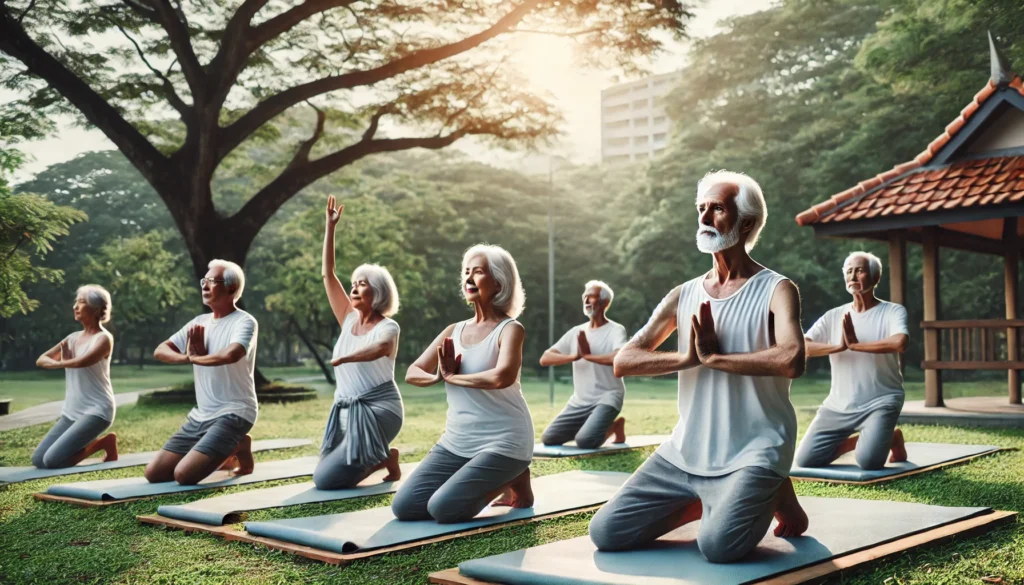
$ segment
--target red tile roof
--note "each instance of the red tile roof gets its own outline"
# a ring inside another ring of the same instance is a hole
[[[996,205],[1009,201],[1015,202],[1024,199],[1024,156],[1002,157],[967,160],[952,163],[936,169],[918,170],[935,156],[965,124],[968,119],[998,88],[991,79],[974,98],[946,128],[944,133],[931,142],[913,161],[906,162],[831,197],[796,216],[796,222],[802,226],[818,223],[828,223],[890,215],[911,213],[980,205]],[[1015,76],[1008,86],[1024,95],[1024,84],[1020,76]]]

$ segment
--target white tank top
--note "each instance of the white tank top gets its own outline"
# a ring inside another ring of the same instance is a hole
[[[532,461],[534,432],[531,414],[521,390],[520,378],[517,374],[516,382],[506,388],[494,390],[461,387],[446,383],[448,407],[445,430],[438,442],[441,447],[461,457],[471,458],[482,452],[494,453],[522,461]],[[462,356],[460,372],[467,375],[493,369],[497,364],[499,352],[498,340],[503,329],[513,319],[506,319],[497,325],[485,339],[471,346],[464,346],[461,340],[465,322],[458,323],[452,335],[456,353]]]
[[[66,394],[61,415],[76,421],[87,415],[96,416],[109,422],[114,422],[116,406],[110,378],[110,354],[91,366],[78,368],[66,368]],[[79,332],[68,337],[68,343],[74,358],[85,355],[89,350],[105,333],[96,334],[85,341],[79,341],[83,334]]]
[[[336,382],[335,400],[344,397],[356,397],[386,382],[394,380],[395,359],[393,355],[387,355],[371,361],[347,363],[334,367]],[[397,338],[400,331],[399,325],[392,319],[386,318],[379,322],[368,332],[362,335],[357,335],[352,331],[359,319],[358,313],[353,309],[345,318],[342,329],[333,351],[333,358],[350,355],[360,350],[390,338]]]
[[[657,453],[683,471],[703,476],[721,476],[745,467],[755,466],[770,469],[782,477],[787,477],[793,460],[797,427],[796,414],[789,397],[790,379],[780,376],[744,376],[698,366],[680,372],[678,382],[678,411],[680,417],[671,439],[660,447]],[[751,277],[739,290],[726,298],[716,299],[707,294],[703,284],[705,274],[682,285],[677,313],[679,352],[688,352],[691,320],[703,302],[710,301],[720,348],[725,354],[754,352],[770,348],[769,323],[770,303],[777,285],[787,278],[766,268]]]

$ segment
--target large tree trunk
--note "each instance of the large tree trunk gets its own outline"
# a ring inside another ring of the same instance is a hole
[[[316,360],[324,375],[328,383],[333,386],[336,383],[334,378],[332,369],[323,361],[314,343],[294,319],[290,317],[290,323]]]

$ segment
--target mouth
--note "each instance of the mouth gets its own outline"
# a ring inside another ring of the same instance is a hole
[[[466,292],[470,294],[475,294],[479,292],[479,289],[474,285],[470,283],[467,283],[465,287]]]

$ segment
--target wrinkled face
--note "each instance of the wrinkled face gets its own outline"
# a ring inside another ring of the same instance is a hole
[[[860,257],[856,257],[849,260],[844,266],[844,277],[847,291],[852,294],[862,293],[866,293],[872,290],[876,284],[871,277],[870,268],[870,264],[867,258]]]
[[[374,292],[365,275],[358,274],[353,276],[349,298],[353,307],[362,313],[372,311],[374,300]]]
[[[481,253],[468,258],[463,270],[463,276],[462,280],[464,296],[468,303],[489,303],[500,290],[500,286],[491,274],[486,256]]]
[[[698,228],[696,237],[698,249],[705,253],[716,253],[732,247],[739,243],[741,234],[738,210],[735,200],[739,190],[735,185],[727,184],[718,184],[709,189],[697,202],[698,220]]]
[[[229,298],[233,297],[232,291],[229,290],[224,281],[224,267],[215,267],[209,269],[201,283],[202,299],[203,304],[209,306],[222,302],[225,298]]]
[[[604,310],[607,305],[606,301],[601,298],[601,288],[597,286],[592,286],[585,291],[582,297],[584,314],[589,318],[598,310]]]
[[[81,322],[94,322],[98,320],[99,313],[99,309],[92,308],[88,304],[84,294],[79,294],[76,299],[73,305],[73,311],[75,320]]]

